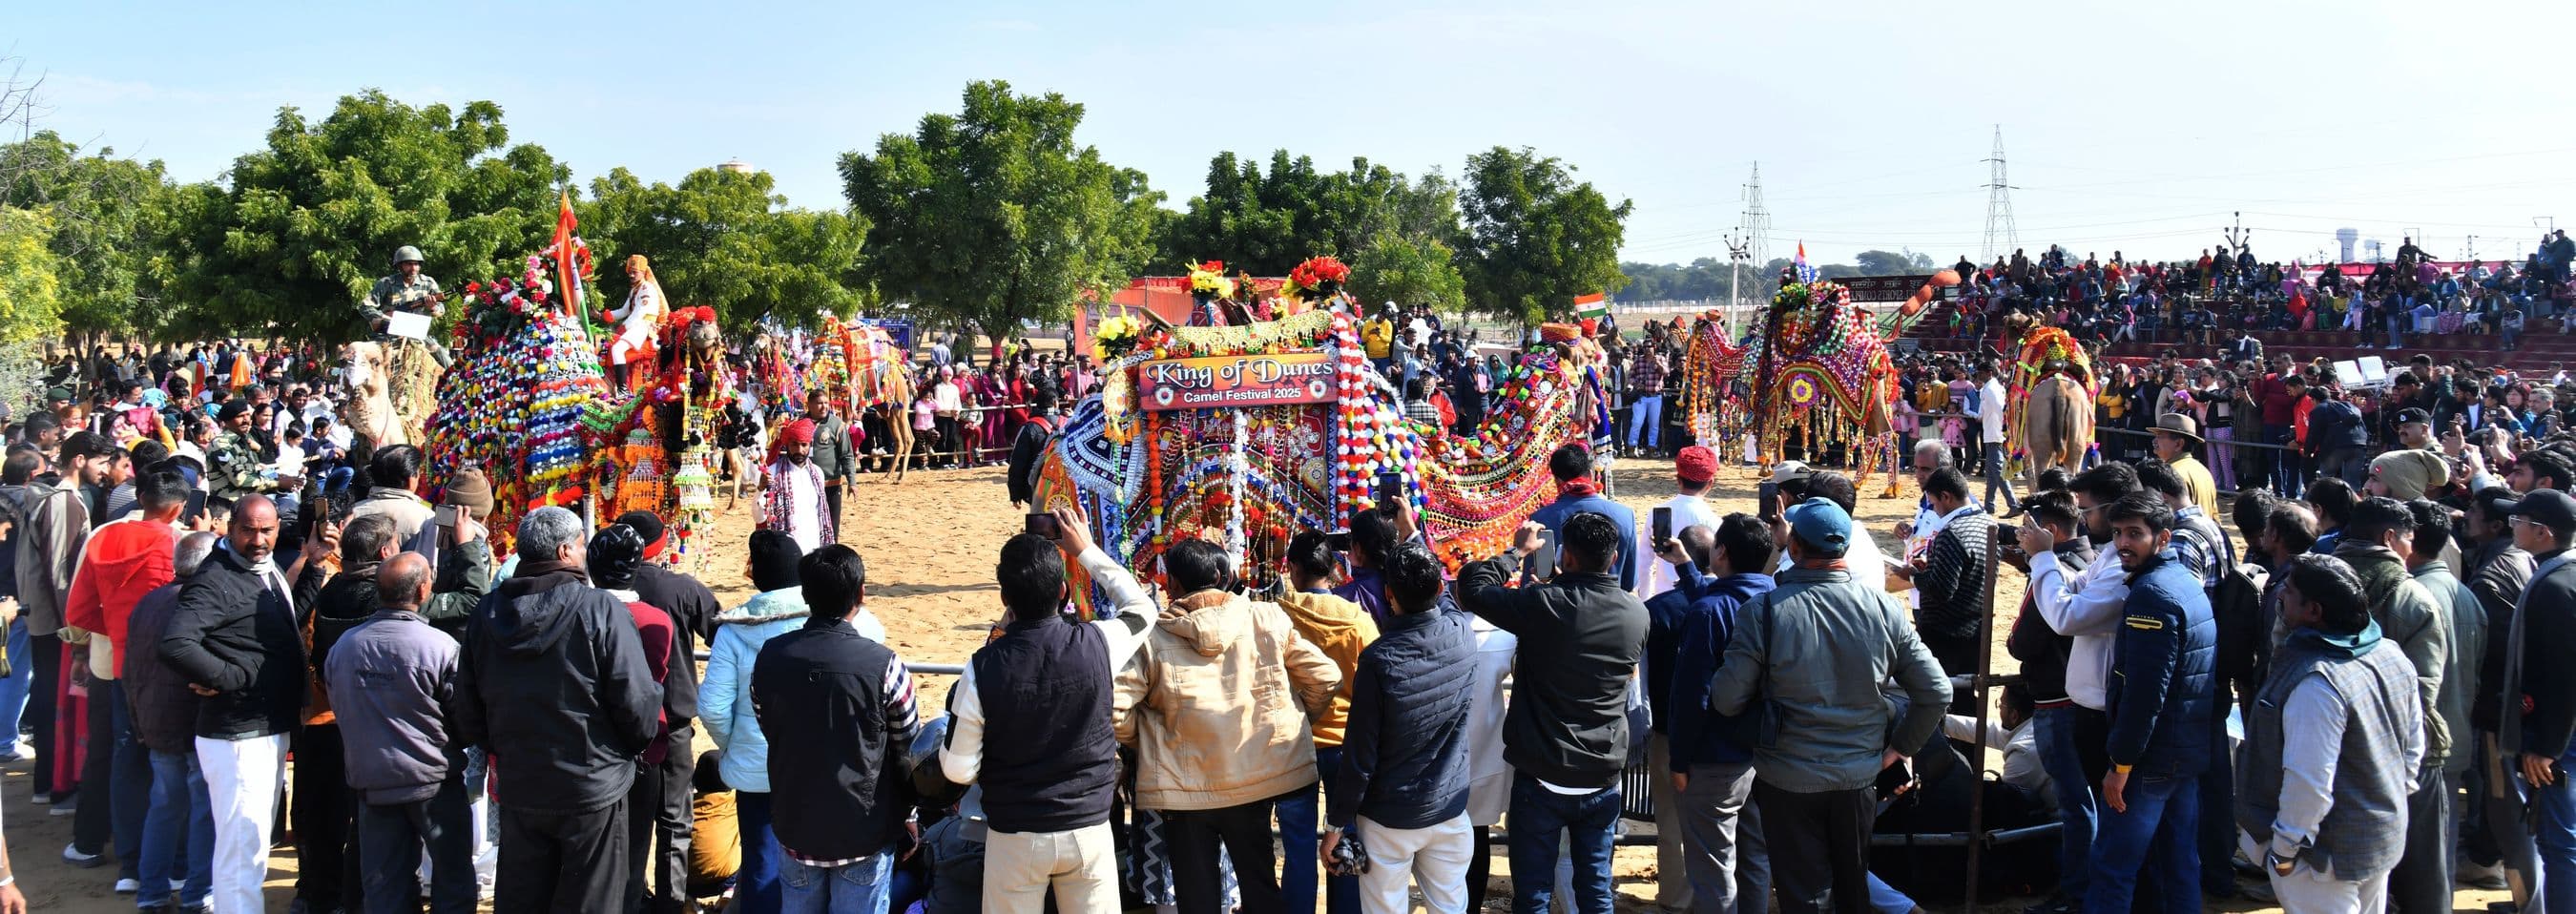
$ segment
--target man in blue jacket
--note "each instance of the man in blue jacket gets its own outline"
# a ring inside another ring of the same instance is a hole
[[[2367,468],[2364,452],[2367,444],[2367,430],[2358,409],[2351,402],[2320,395],[2309,416],[2308,448],[2317,456],[2316,468],[2319,475],[2337,478],[2358,486]]]
[[[1627,551],[1636,540],[1634,514],[1631,509],[1606,497],[1594,475],[1594,456],[1588,446],[1578,443],[1561,446],[1550,455],[1549,467],[1558,489],[1556,500],[1532,513],[1531,521],[1545,527],[1551,541],[1564,545],[1566,521],[1578,514],[1590,512],[1602,515],[1614,525],[1621,537],[1609,572],[1617,577],[1621,588],[1633,592],[1637,585],[1635,564]],[[1554,569],[1538,569],[1539,577],[1547,577]]]
[[[2089,914],[2127,914],[2141,878],[2157,882],[2163,911],[2176,914],[2201,910],[2197,779],[2210,763],[2210,721],[2216,626],[2203,582],[2178,561],[2171,547],[2175,515],[2164,499],[2149,492],[2126,496],[2104,508],[2113,532],[2113,545],[2131,584],[2122,622],[2115,638],[2108,711],[2111,726],[2106,748],[2112,767],[2101,785],[2103,810],[2093,844],[2094,868],[2084,905]]]
[[[1467,869],[1476,850],[1466,807],[1468,775],[1466,728],[1475,685],[1474,641],[1466,614],[1440,608],[1442,566],[1426,547],[1408,541],[1391,554],[1384,570],[1391,612],[1383,621],[1379,638],[1362,650],[1350,683],[1351,705],[1339,768],[1327,793],[1328,819],[1334,830],[1324,837],[1319,854],[1328,867],[1339,842],[1355,835],[1371,865],[1358,879],[1362,910],[1374,914],[1400,914],[1408,909],[1407,876],[1414,877],[1429,911],[1464,911]]]
[[[1707,709],[1708,688],[1734,631],[1736,611],[1746,602],[1775,588],[1771,570],[1775,548],[1765,525],[1755,516],[1739,513],[1724,516],[1716,530],[1698,526],[1687,528],[1660,556],[1675,567],[1679,592],[1689,601],[1677,620],[1679,640],[1672,663],[1670,774],[1679,802],[1687,870],[1696,910],[1733,912],[1739,898],[1767,898],[1768,876],[1739,870],[1740,850],[1759,850],[1761,824],[1748,800],[1753,786],[1753,756]]]

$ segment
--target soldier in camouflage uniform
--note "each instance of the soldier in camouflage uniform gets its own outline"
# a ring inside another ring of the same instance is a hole
[[[262,472],[263,464],[257,443],[251,436],[252,419],[250,406],[246,400],[236,399],[225,403],[218,415],[224,431],[217,435],[208,456],[207,474],[213,496],[236,502],[250,495],[292,490],[295,480],[265,477]]]
[[[362,313],[366,316],[380,343],[395,344],[414,342],[409,340],[396,340],[383,333],[388,325],[387,313],[398,311],[426,314],[434,318],[443,312],[441,289],[436,281],[422,272],[422,255],[417,247],[405,245],[395,251],[395,274],[378,279],[362,303]],[[434,339],[419,341],[427,346],[441,369],[450,366],[452,358],[446,348]]]

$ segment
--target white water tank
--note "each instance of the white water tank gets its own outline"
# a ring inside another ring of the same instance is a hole
[[[2337,229],[2334,234],[2339,246],[2339,262],[2346,263],[2353,262],[2356,247],[2359,237],[2357,229],[2346,227]]]
[[[752,165],[737,158],[729,160],[717,166],[720,170],[740,174],[750,174],[756,170]]]

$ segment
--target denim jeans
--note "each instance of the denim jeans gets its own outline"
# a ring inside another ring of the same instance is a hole
[[[2301,455],[2296,449],[2272,451],[2273,465],[2272,484],[2276,494],[2293,499],[2301,497],[2305,491]],[[2294,445],[2294,426],[2268,424],[2264,425],[2265,443],[2279,445]]]
[[[1318,859],[1320,798],[1317,790],[1295,793],[1278,801],[1274,812],[1280,833],[1282,894],[1287,910],[1293,914],[1311,914],[1315,909],[1315,888],[1320,864]],[[1326,914],[1358,914],[1360,908],[1356,877],[1332,876],[1325,878]],[[1320,788],[1329,786],[1342,756],[1340,747],[1318,747],[1316,754]]]
[[[891,850],[881,850],[874,855],[835,867],[813,866],[782,854],[778,862],[779,880],[783,887],[781,914],[886,914],[889,908],[892,865]]]
[[[432,862],[428,896],[430,914],[469,914],[476,909],[478,892],[473,865],[472,814],[460,772],[452,770],[448,779],[429,800],[383,805],[357,802],[356,816],[363,896],[367,910],[418,911],[421,897],[420,865],[425,847]],[[451,764],[461,767],[461,753],[451,756]]]
[[[2059,895],[2069,899],[2083,899],[2088,885],[2092,843],[2097,819],[2095,788],[2079,755],[2081,716],[2101,714],[2071,703],[2062,706],[2037,709],[2033,719],[2034,748],[2042,767],[2056,789],[2061,830]]]
[[[109,800],[114,848],[119,858],[121,878],[139,878],[142,840],[154,777],[148,752],[133,733],[131,709],[124,691],[117,682],[102,680],[92,689],[93,695],[103,692],[107,695],[111,722],[113,755],[110,764]]]
[[[1546,874],[1557,870],[1559,836],[1568,837],[1573,866],[1571,910],[1578,914],[1610,914],[1613,904],[1611,861],[1614,831],[1621,808],[1621,792],[1615,784],[1588,795],[1565,795],[1550,790],[1529,774],[1514,774],[1509,813],[1509,858],[1513,874]],[[1554,899],[1552,879],[1515,877],[1513,881],[1515,914],[1543,914],[1551,909]]]
[[[1985,482],[1985,504],[1990,507],[1996,503],[1995,496],[1999,486],[2003,494],[2003,504],[2014,510],[2018,511],[2018,500],[2015,496],[2006,472],[2005,444],[2000,442],[1985,442],[1982,446],[1981,468]]]
[[[1643,429],[1646,448],[1658,447],[1663,399],[1662,395],[1641,395],[1632,401],[1628,428],[1624,441],[1627,447],[1634,448],[1638,446],[1639,430]]]
[[[35,666],[25,621],[22,615],[10,621],[7,631],[6,650],[12,672],[6,677],[0,677],[0,748],[12,746],[18,738],[21,719],[27,705]]]
[[[2554,783],[2544,786],[2525,786],[2531,796],[2535,842],[2540,873],[2541,909],[2550,912],[2576,911],[2576,782],[2571,782],[2571,773],[2576,773],[2576,750],[2559,759]]]
[[[2197,835],[2199,796],[2196,779],[2136,772],[2124,786],[2125,813],[2103,806],[2094,842],[2094,868],[2084,901],[2086,914],[2129,914],[2139,882],[2152,880],[2157,887],[2164,914],[2198,914],[2202,908]]]
[[[781,874],[783,854],[775,840],[770,807],[771,795],[765,792],[736,791],[737,824],[740,841],[741,859],[736,878],[736,896],[749,912],[777,911],[781,902]]]
[[[142,828],[139,879],[143,888],[137,895],[138,906],[149,907],[173,900],[183,909],[206,904],[211,890],[214,846],[214,822],[205,779],[194,753],[148,752],[152,779],[147,812]],[[169,887],[183,877],[185,886],[174,892]]]

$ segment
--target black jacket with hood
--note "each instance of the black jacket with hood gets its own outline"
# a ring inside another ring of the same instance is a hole
[[[532,562],[485,599],[468,625],[448,720],[457,741],[486,747],[506,774],[496,798],[507,807],[540,812],[586,812],[623,799],[632,782],[636,758],[659,732],[660,688],[652,678],[632,615],[620,599],[588,584],[578,569]]]

